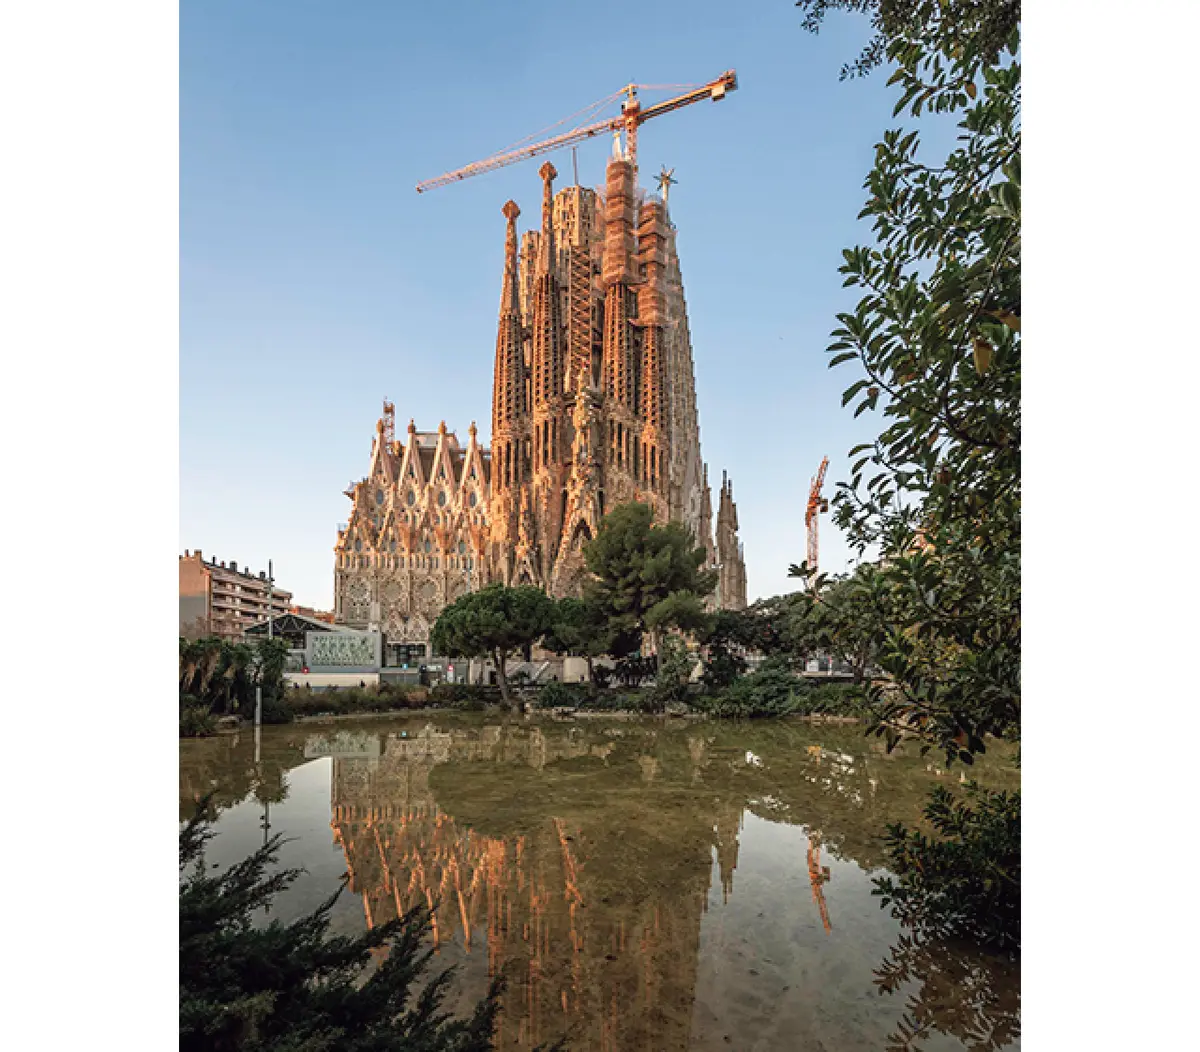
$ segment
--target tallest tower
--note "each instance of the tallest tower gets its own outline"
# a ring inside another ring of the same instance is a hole
[[[519,254],[515,203],[504,206],[508,225],[493,397],[492,514],[492,563],[497,578],[513,584],[532,583],[559,595],[577,593],[585,571],[582,547],[594,536],[603,515],[617,505],[637,500],[652,507],[656,522],[682,521],[708,555],[709,565],[725,564],[726,605],[746,604],[731,492],[721,487],[725,508],[714,544],[712,510],[700,449],[693,358],[674,228],[664,200],[636,189],[633,165],[616,145],[601,192],[575,185],[554,193],[554,165],[542,165],[541,227],[524,233]]]

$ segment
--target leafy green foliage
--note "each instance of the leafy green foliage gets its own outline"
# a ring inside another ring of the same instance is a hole
[[[462,683],[440,683],[429,690],[429,700],[433,703],[467,711],[481,711],[489,705],[495,705],[503,699],[498,688],[486,685]]]
[[[288,649],[286,641],[278,639],[262,639],[252,646],[215,637],[209,637],[193,641],[179,638],[179,689],[181,704],[181,736],[210,733],[204,729],[216,723],[205,716],[237,715],[245,719],[254,718],[257,690],[262,690],[264,722],[287,722],[291,717],[282,702],[284,691],[284,670]],[[185,708],[192,711],[185,716]]]
[[[797,0],[796,6],[804,10],[803,28],[814,33],[818,32],[830,10],[867,14],[870,18],[875,33],[856,60],[844,66],[841,72],[842,79],[863,76],[882,65],[889,52],[889,42],[909,36],[919,36],[943,40],[949,50],[963,52],[968,48],[978,53],[980,62],[993,62],[1012,37],[1020,17],[1020,0]]]
[[[885,132],[864,186],[869,196],[859,218],[871,220],[875,242],[844,251],[844,284],[863,290],[855,310],[838,315],[830,366],[854,364],[859,374],[842,395],[855,414],[881,413],[884,428],[875,441],[851,449],[851,478],[837,487],[834,519],[861,554],[876,549],[880,562],[816,601],[814,626],[828,645],[866,645],[885,677],[872,685],[873,733],[887,736],[889,747],[909,734],[967,764],[984,749],[987,735],[1019,738],[1020,670],[1021,229],[1019,4],[1005,0],[801,0],[807,28],[816,31],[828,9],[869,12],[877,33],[849,74],[865,72],[889,59],[899,95],[893,115],[955,114],[959,132],[954,149],[935,164],[922,157],[920,130],[901,127]],[[937,839],[895,825],[887,837],[895,877],[881,881],[880,892],[906,926],[942,936],[971,938],[1007,949],[1019,948],[1019,795],[970,793],[965,801],[940,790],[925,812]]]
[[[877,641],[877,660],[891,684],[878,692],[878,730],[894,742],[901,733],[916,733],[954,758],[968,759],[990,734],[1012,735],[1019,721],[1020,621],[1020,68],[1010,55],[986,65],[980,46],[903,34],[889,39],[903,108],[916,117],[924,105],[961,113],[958,145],[940,165],[919,159],[920,132],[897,129],[885,133],[866,183],[869,199],[861,215],[873,221],[876,244],[847,250],[841,272],[865,293],[854,311],[839,315],[830,365],[855,362],[864,375],[847,388],[842,402],[883,415],[886,426],[877,441],[852,449],[852,478],[835,495],[835,518],[859,552],[876,547],[883,557],[872,575],[874,622],[887,626]]]
[[[183,695],[180,699],[179,730],[179,737],[204,737],[211,736],[216,730],[216,719],[212,714],[207,706],[197,703],[195,698],[189,695]]]
[[[422,707],[425,702],[424,691],[411,691],[400,684],[381,684],[377,686],[364,687],[352,686],[314,691],[307,687],[292,689],[286,696],[284,703],[293,716],[336,715],[359,713],[399,711]]]
[[[210,820],[199,812],[180,832],[180,1049],[184,1052],[378,1052],[468,1052],[491,1049],[501,984],[498,979],[468,1020],[449,1020],[442,1007],[451,973],[446,970],[425,981],[431,953],[422,946],[429,916],[418,909],[356,937],[330,937],[327,932],[337,893],[311,914],[289,925],[256,923],[256,914],[294,881],[299,871],[275,868],[280,839],[277,835],[248,858],[219,873],[204,866],[203,844],[212,836]],[[382,953],[387,957],[374,968],[373,955]]]
[[[687,703],[691,678],[698,662],[679,635],[668,635],[662,639],[655,682],[654,692],[656,699],[664,708],[668,704]]]
[[[614,508],[602,521],[595,538],[584,547],[584,556],[593,578],[585,588],[585,599],[598,613],[606,626],[608,652],[619,659],[641,651],[643,637],[648,634],[656,639],[667,627],[696,632],[705,624],[701,600],[715,588],[716,574],[701,571],[705,556],[702,548],[695,547],[689,531],[679,522],[672,522],[656,527],[649,505],[633,503]]]
[[[431,637],[433,651],[450,657],[491,658],[495,664],[503,701],[511,705],[507,670],[508,658],[521,654],[527,655],[535,644],[554,628],[557,605],[541,589],[529,586],[511,588],[498,583],[462,596],[443,610],[435,624]]]
[[[555,680],[541,687],[535,699],[536,707],[542,709],[565,708],[576,708],[585,706],[597,693],[596,685],[589,683],[567,683]]]
[[[894,877],[877,878],[875,892],[903,924],[939,938],[966,938],[1006,952],[1020,951],[1020,794],[987,791],[970,782],[963,797],[943,787],[936,787],[924,812],[938,839],[896,825],[888,826],[886,844]]]
[[[797,712],[798,699],[803,690],[803,686],[785,660],[770,659],[754,672],[738,679],[722,692],[698,700],[697,705],[710,715],[722,718],[757,718],[783,716]]]
[[[543,639],[542,646],[554,653],[586,658],[590,679],[594,674],[593,660],[610,652],[612,640],[612,634],[602,611],[591,600],[572,597],[567,597],[557,600],[552,628]]]

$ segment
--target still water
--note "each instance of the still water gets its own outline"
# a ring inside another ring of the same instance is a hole
[[[181,742],[180,819],[191,817],[196,800],[212,789],[219,818],[207,861],[224,866],[247,855],[271,832],[287,836],[280,862],[306,871],[272,909],[285,922],[317,907],[348,873],[349,885],[334,910],[332,930],[346,933],[384,922],[420,902],[438,903],[432,937],[438,966],[457,966],[451,1008],[464,1011],[484,993],[491,973],[508,974],[497,1047],[524,1050],[565,1033],[578,1050],[767,1050],[994,1049],[1019,1047],[1019,970],[969,949],[913,944],[871,894],[871,878],[885,872],[880,834],[889,821],[917,824],[928,789],[960,780],[959,768],[944,772],[935,758],[901,750],[889,755],[855,726],[599,719],[567,721],[424,714],[402,719],[369,719],[263,728],[258,746],[253,733]],[[1015,789],[1020,776],[1008,757],[989,754],[972,772],[985,785]]]

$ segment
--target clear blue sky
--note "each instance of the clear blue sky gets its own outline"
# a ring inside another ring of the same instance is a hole
[[[735,67],[741,86],[721,104],[700,103],[642,126],[639,147],[643,186],[664,162],[680,180],[671,195],[694,347],[702,448],[715,489],[724,468],[734,480],[751,598],[794,590],[786,566],[804,558],[803,509],[810,477],[828,453],[830,483],[847,474],[846,450],[879,429],[873,413],[854,421],[839,401],[854,366],[828,370],[826,348],[836,312],[853,301],[836,272],[842,249],[870,236],[857,216],[875,141],[893,123],[885,73],[842,84],[836,74],[867,38],[865,19],[835,15],[819,37],[804,33],[791,0],[580,4],[544,2],[428,4],[208,0],[181,6],[181,546],[260,569],[272,557],[278,582],[304,604],[331,606],[335,527],[348,516],[347,484],[364,475],[382,398],[394,399],[399,422],[433,430],[442,418],[463,437],[472,418],[488,438],[495,327],[501,284],[505,199],[523,207],[522,228],[538,219],[540,161],[530,161],[418,196],[416,182],[488,155],[574,112],[627,83],[697,83]],[[579,149],[580,181],[598,186],[611,142],[599,139]],[[843,570],[850,554],[826,516],[822,538],[822,568]],[[572,161],[568,151],[551,156],[566,178]]]

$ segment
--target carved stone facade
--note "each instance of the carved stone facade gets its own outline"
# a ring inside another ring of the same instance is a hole
[[[651,505],[658,522],[683,521],[719,572],[718,604],[735,610],[746,606],[746,580],[730,483],[723,482],[714,544],[711,495],[701,454],[692,351],[674,228],[664,202],[635,189],[631,163],[617,155],[608,162],[604,194],[577,185],[553,192],[554,166],[545,162],[540,227],[518,238],[516,202],[506,202],[505,262],[495,355],[491,449],[480,447],[473,423],[465,449],[443,423],[436,433],[418,432],[410,422],[407,444],[394,439],[394,409],[385,403],[367,477],[347,490],[354,509],[336,544],[336,621],[358,627],[377,625],[393,640],[424,642],[439,611],[459,594],[493,581],[538,585],[558,596],[577,592],[584,573],[583,546],[595,533],[607,509],[635,500]]]

